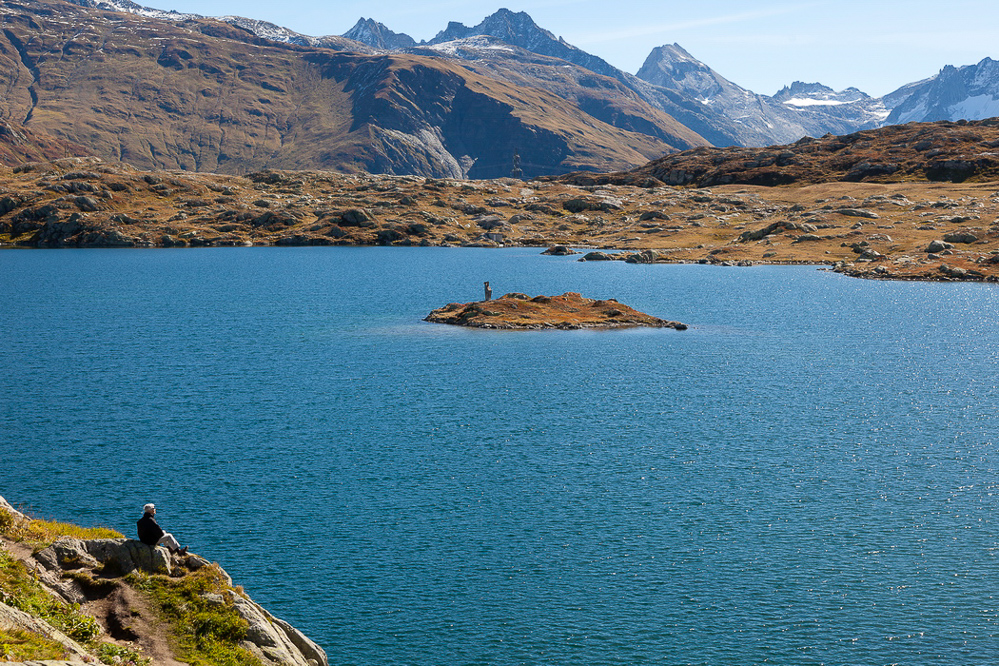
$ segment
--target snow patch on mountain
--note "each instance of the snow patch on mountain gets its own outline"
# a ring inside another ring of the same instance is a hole
[[[840,107],[835,112],[842,113],[852,114],[858,123],[871,126],[880,125],[887,117],[889,113],[882,100],[872,98],[858,89],[851,87],[838,92],[820,83],[804,83],[796,80],[791,86],[783,88],[774,95],[773,100],[793,109],[811,109],[818,112],[825,110],[832,112],[832,107]]]
[[[68,0],[72,3],[82,7],[133,14],[164,20],[180,21],[192,19],[205,18],[201,15],[156,9],[142,6],[130,0]]]
[[[798,107],[821,106],[836,106],[850,103],[840,100],[820,100],[809,98],[793,98],[782,101],[782,103],[788,106]]]
[[[389,50],[398,50],[410,48],[416,45],[416,41],[407,34],[397,33],[389,29],[384,25],[372,19],[362,18],[349,30],[341,36],[346,38],[363,43],[378,49]]]
[[[479,52],[496,52],[515,53],[519,51],[505,42],[483,35],[476,36],[431,44],[427,48],[432,51],[454,58],[479,59],[483,54]]]
[[[942,120],[977,120],[999,116],[999,62],[986,57],[977,64],[959,67],[947,65],[935,76],[915,84],[910,84],[885,97],[895,102],[891,114],[886,120],[886,124],[901,124],[909,122],[928,122]]]

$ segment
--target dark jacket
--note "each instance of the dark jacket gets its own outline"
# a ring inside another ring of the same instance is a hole
[[[139,540],[144,543],[151,546],[155,546],[161,537],[165,534],[151,514],[147,513],[137,522]]]

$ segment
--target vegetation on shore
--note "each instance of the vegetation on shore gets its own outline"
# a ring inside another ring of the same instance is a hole
[[[64,581],[75,583],[97,597],[122,599],[126,588],[144,600],[155,616],[146,618],[146,622],[165,631],[175,657],[195,666],[260,666],[261,661],[239,644],[247,635],[248,623],[235,610],[233,600],[243,590],[232,586],[224,572],[216,565],[203,565],[193,571],[177,565],[170,576],[135,571],[124,577],[117,577],[107,569],[65,571],[60,575]],[[0,602],[41,620],[78,643],[94,660],[106,664],[145,665],[151,661],[137,641],[113,640],[102,622],[78,603],[67,603],[45,586],[38,571],[28,567],[23,559],[65,536],[86,540],[122,538],[122,534],[107,528],[87,528],[65,523],[23,517],[0,507],[0,538],[23,547],[16,551],[0,542]],[[25,628],[0,629],[0,661],[29,661],[69,658],[67,647],[55,639]],[[134,609],[126,609],[125,615],[142,613]]]
[[[238,644],[247,636],[248,624],[234,609],[232,595],[242,591],[232,587],[219,567],[207,566],[179,579],[161,575],[152,575],[136,572],[126,577],[126,581],[136,590],[148,595],[154,601],[162,619],[169,624],[177,658],[195,666],[260,666],[261,662]]]
[[[82,527],[74,524],[35,518],[21,519],[0,506],[0,536],[18,542],[30,543],[37,549],[43,548],[63,536],[81,539],[123,538],[122,534],[114,529],[103,527]]]
[[[510,179],[471,181],[325,172],[264,171],[243,177],[179,172],[142,172],[126,165],[74,158],[51,163],[28,164],[0,171],[0,245],[27,247],[186,247],[272,245],[371,245],[452,247],[555,246],[654,253],[653,263],[764,264],[824,264],[850,275],[882,279],[999,281],[999,182],[888,181],[885,174],[860,182],[841,181],[775,186],[732,184],[698,188],[668,185],[650,176],[632,183],[589,174],[560,180],[526,182]],[[867,140],[845,145],[838,153],[863,149],[867,159],[876,148]],[[944,145],[949,131],[966,128],[937,127],[932,134]],[[788,173],[799,166],[775,163],[768,168]],[[806,169],[811,158],[803,152],[795,164]]]

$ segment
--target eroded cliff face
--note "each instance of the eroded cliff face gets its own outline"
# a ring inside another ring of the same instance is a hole
[[[69,663],[146,663],[171,665],[185,663],[206,649],[228,652],[244,662],[266,665],[325,666],[328,662],[324,651],[297,629],[270,614],[233,583],[222,568],[194,554],[179,554],[124,538],[77,538],[63,535],[46,544],[37,541],[45,530],[0,497],[0,661],[27,661],[61,659]]]

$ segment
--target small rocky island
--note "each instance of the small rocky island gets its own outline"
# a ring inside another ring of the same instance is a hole
[[[568,292],[558,296],[539,296],[533,297],[520,293],[508,293],[497,299],[466,303],[452,303],[432,311],[424,320],[429,322],[490,329],[532,330],[553,329],[595,329],[637,327],[672,328],[676,330],[686,330],[687,326],[680,322],[664,320],[638,311],[613,299],[594,300],[582,297],[579,293]]]

